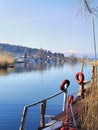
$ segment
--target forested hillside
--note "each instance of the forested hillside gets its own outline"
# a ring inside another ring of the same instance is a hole
[[[8,44],[0,43],[0,52],[10,52],[16,54],[23,54],[24,52],[31,53],[37,53],[38,49],[37,49],[33,48],[35,49],[30,48],[17,45],[16,47],[16,45],[12,45]]]
[[[45,50],[41,48],[39,49],[35,48],[31,48],[25,47],[18,45],[12,45],[8,44],[0,43],[0,53],[4,52],[6,52],[4,53],[9,52],[15,55],[18,54],[24,55],[25,54],[31,56],[29,55],[36,57],[40,57],[46,59],[48,57],[53,57],[53,59],[59,57],[57,58],[63,59],[64,58],[64,54],[62,53],[56,53],[58,52],[53,53],[49,50]]]

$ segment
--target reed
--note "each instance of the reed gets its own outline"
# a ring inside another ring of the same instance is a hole
[[[0,56],[0,68],[6,68],[10,65],[13,65],[14,63],[14,59],[12,55],[8,53],[1,53]]]
[[[86,107],[85,111],[83,112],[81,116],[82,116],[82,119],[79,124],[79,130],[98,130],[98,85],[97,85],[95,90],[93,91],[92,92],[89,96],[85,97],[84,102],[84,107],[86,103],[87,104]]]

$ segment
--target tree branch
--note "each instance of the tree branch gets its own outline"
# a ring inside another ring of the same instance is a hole
[[[92,10],[89,5],[87,1],[88,0],[84,0],[84,2],[88,11],[90,12],[88,13],[93,13]]]

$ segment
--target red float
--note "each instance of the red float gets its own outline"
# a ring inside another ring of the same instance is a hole
[[[70,81],[69,80],[65,80],[61,83],[60,88],[63,92],[64,91],[67,89],[70,84]],[[65,83],[66,85],[67,88],[65,88]]]
[[[63,126],[60,130],[68,130],[68,127],[67,126]]]
[[[78,74],[77,72],[75,77],[76,81],[80,84],[83,83],[84,79],[84,74],[82,72],[78,72]]]
[[[68,97],[68,102],[69,104],[72,103],[72,102],[74,98],[73,94],[72,96],[71,94],[69,98]]]

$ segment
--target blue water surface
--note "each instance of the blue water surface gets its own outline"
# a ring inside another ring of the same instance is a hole
[[[79,87],[75,80],[75,76],[76,72],[80,71],[82,67],[82,63],[73,64],[64,63],[66,64],[42,65],[44,64],[38,65],[29,65],[19,64],[15,65],[15,69],[11,68],[7,70],[0,70],[0,130],[19,130],[23,109],[23,107],[27,105],[43,99],[56,93],[60,91],[59,86],[64,79],[67,79],[71,81],[70,85],[68,89],[68,94],[71,94],[78,91]],[[37,130],[40,124],[40,105],[37,105],[32,108],[29,108],[28,111],[26,120],[25,125],[25,130]],[[46,114],[51,115],[55,115],[62,111],[63,101],[63,94],[47,102]],[[89,80],[91,77],[91,69],[90,67],[87,63],[84,67],[84,70],[85,80]]]

